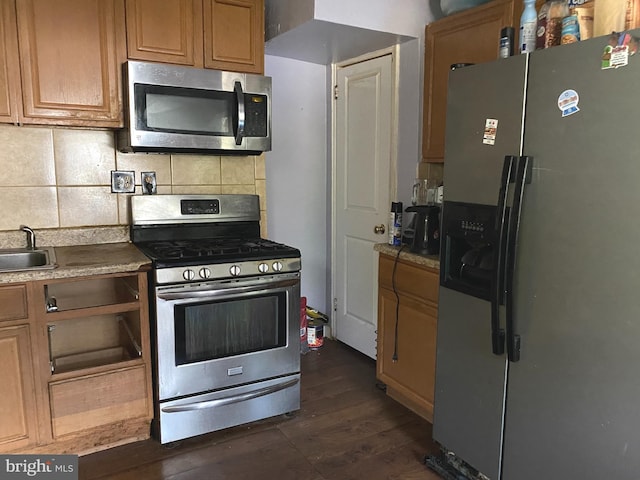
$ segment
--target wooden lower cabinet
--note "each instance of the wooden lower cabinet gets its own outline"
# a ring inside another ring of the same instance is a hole
[[[0,451],[13,451],[27,448],[36,444],[37,437],[35,380],[32,363],[30,332],[29,325],[21,325],[4,327],[0,323],[0,383],[2,390],[0,397]]]
[[[85,277],[44,280],[0,286],[0,383],[4,392],[0,396],[0,453],[61,453],[84,454],[149,437],[153,408],[152,402],[150,336],[148,313],[147,272],[126,272]]]
[[[384,254],[380,254],[379,267],[377,371],[377,378],[386,384],[387,394],[429,421],[433,420],[436,339],[437,319],[438,271],[403,259],[398,259],[394,274],[395,258]]]
[[[146,374],[144,364],[136,367],[50,383],[49,387],[53,434],[56,439],[69,434],[102,426],[117,422],[148,416],[150,408],[150,392],[147,391]]]

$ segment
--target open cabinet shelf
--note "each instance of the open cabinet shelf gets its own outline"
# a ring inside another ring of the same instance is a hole
[[[41,444],[48,453],[73,453],[102,448],[114,442],[144,438],[148,438],[150,421],[153,415],[147,271],[135,271],[36,281],[29,287],[35,299],[35,323],[38,346],[36,355],[40,374],[40,390],[46,399],[40,412],[42,419]]]
[[[118,363],[140,358],[142,354],[139,317],[138,312],[128,312],[127,314],[107,315],[70,319],[47,324],[51,372],[54,374]]]

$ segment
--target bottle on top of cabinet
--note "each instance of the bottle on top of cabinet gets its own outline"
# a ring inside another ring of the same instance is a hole
[[[499,58],[506,58],[513,55],[514,51],[514,27],[505,27],[501,29],[499,48]]]
[[[524,9],[520,21],[520,29],[519,33],[520,45],[520,53],[530,53],[535,50],[536,40],[536,35],[537,15],[535,7],[535,0],[524,0]]]

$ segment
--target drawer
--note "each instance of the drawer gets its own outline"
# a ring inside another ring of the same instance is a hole
[[[379,286],[394,291],[394,283],[393,279],[395,275],[395,289],[400,293],[425,301],[431,302],[437,304],[438,300],[439,282],[439,272],[435,270],[402,259],[398,259],[394,274],[394,265],[396,258],[381,254],[379,258]]]
[[[22,284],[18,285],[11,285],[0,287],[0,321],[16,320],[28,318],[27,295],[26,286]]]
[[[50,383],[49,387],[53,433],[54,438],[75,432],[130,419],[150,416],[150,400],[147,388],[145,365],[84,377]]]

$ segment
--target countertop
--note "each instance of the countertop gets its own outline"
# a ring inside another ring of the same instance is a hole
[[[400,259],[415,263],[421,265],[436,269],[439,269],[440,263],[438,255],[424,255],[413,253],[409,251],[409,246],[405,245],[401,247],[392,246],[386,243],[379,243],[374,245],[374,250],[387,255],[395,257],[400,251]]]
[[[127,242],[110,243],[86,245],[54,247],[57,267],[53,269],[23,271],[19,272],[0,272],[0,284],[15,283],[29,281],[76,277],[103,274],[129,272],[150,269],[151,261],[132,244]]]

